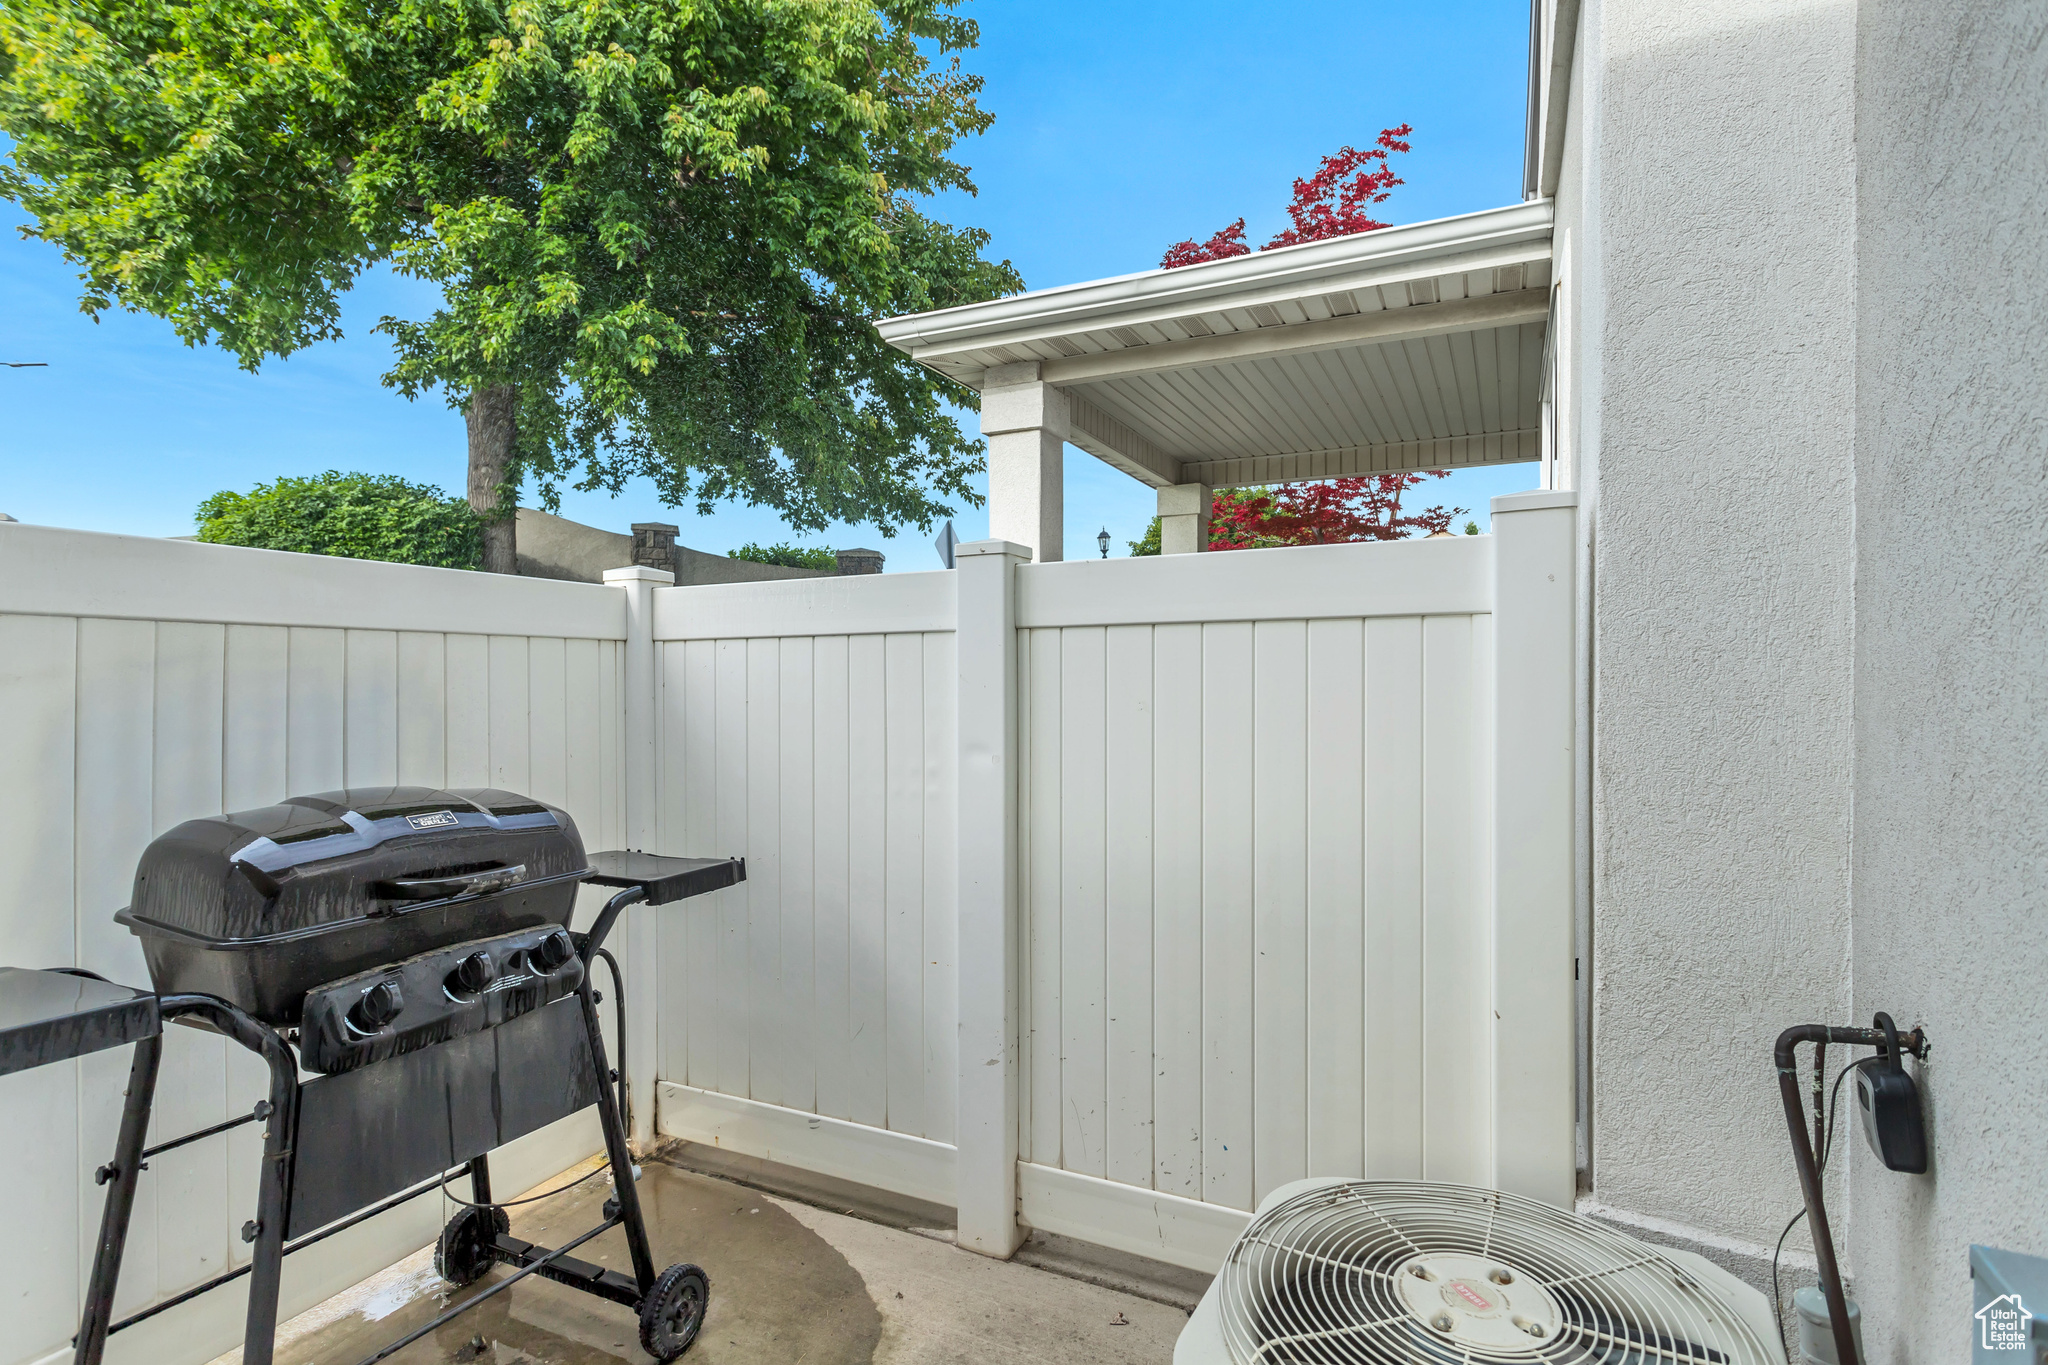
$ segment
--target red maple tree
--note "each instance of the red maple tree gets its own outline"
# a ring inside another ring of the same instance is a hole
[[[1295,179],[1288,211],[1293,226],[1274,237],[1262,250],[1371,231],[1389,226],[1369,216],[1366,208],[1385,201],[1393,187],[1405,182],[1389,166],[1390,152],[1409,152],[1412,126],[1406,123],[1381,131],[1374,146],[1361,150],[1346,145],[1335,154],[1323,158],[1317,172],[1307,179]],[[1162,268],[1173,268],[1248,254],[1242,217],[1201,243],[1188,239],[1171,245],[1161,260]]]
[[[1209,549],[1219,550],[1402,539],[1415,532],[1427,536],[1449,531],[1451,522],[1468,509],[1433,506],[1421,512],[1403,513],[1404,493],[1432,478],[1447,478],[1449,471],[1434,470],[1411,473],[1374,475],[1289,484],[1274,490],[1222,490],[1212,501]]]

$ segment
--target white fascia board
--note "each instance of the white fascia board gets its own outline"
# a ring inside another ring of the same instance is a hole
[[[984,303],[881,320],[876,326],[887,342],[921,359],[1036,336],[1049,336],[1228,308],[1494,264],[1548,258],[1552,216],[1548,200],[1536,200],[1501,208],[1266,251],[1170,270],[1161,269],[1021,294]]]

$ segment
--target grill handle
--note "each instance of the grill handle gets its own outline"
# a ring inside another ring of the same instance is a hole
[[[480,895],[501,890],[524,879],[528,869],[522,864],[478,872],[439,877],[408,878],[376,882],[372,889],[383,899],[425,901],[468,895]]]

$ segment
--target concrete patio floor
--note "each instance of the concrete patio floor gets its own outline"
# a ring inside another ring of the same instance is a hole
[[[950,1229],[891,1226],[648,1159],[640,1185],[658,1267],[687,1259],[705,1268],[713,1290],[705,1324],[684,1365],[945,1365],[959,1362],[1049,1365],[1166,1365],[1187,1315],[1183,1308],[1024,1263],[994,1261],[954,1247]],[[531,1276],[391,1358],[400,1365],[646,1365],[631,1311]],[[429,1247],[279,1327],[277,1365],[350,1365],[509,1274],[502,1267],[467,1289],[454,1290],[434,1274]],[[602,1178],[515,1211],[513,1233],[544,1245],[557,1245],[596,1223],[611,1186]],[[622,1231],[614,1229],[576,1254],[622,1270],[629,1264]],[[551,1187],[590,1168],[586,1165],[549,1182]],[[238,1362],[236,1350],[214,1364]]]

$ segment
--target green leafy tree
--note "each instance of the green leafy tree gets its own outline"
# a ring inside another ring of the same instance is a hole
[[[139,0],[12,0],[0,9],[0,125],[16,142],[0,188],[34,217],[28,233],[58,246],[81,271],[85,312],[123,306],[165,317],[189,344],[219,343],[248,367],[340,334],[338,299],[363,271],[382,264],[439,288],[440,305],[424,317],[382,319],[397,359],[384,381],[411,398],[436,389],[468,417],[470,503],[485,519],[486,568],[514,571],[512,501],[530,474],[552,508],[561,484],[617,492],[629,476],[648,475],[669,505],[767,504],[800,530],[839,520],[930,526],[952,497],[971,504],[981,451],[943,406],[976,407],[977,395],[885,346],[871,318],[992,298],[1023,287],[1012,266],[983,259],[986,233],[943,225],[917,211],[916,197],[973,186],[951,147],[990,122],[956,56],[979,36],[947,0]]]
[[[728,551],[728,557],[784,567],[837,571],[838,561],[833,550],[820,548],[806,548],[784,543],[767,546],[749,543],[737,549]]]
[[[484,523],[464,499],[448,497],[441,489],[410,482],[395,476],[330,471],[313,478],[280,477],[273,483],[260,483],[248,494],[222,490],[204,501],[197,510],[198,540],[211,543],[463,569],[481,568]]]

